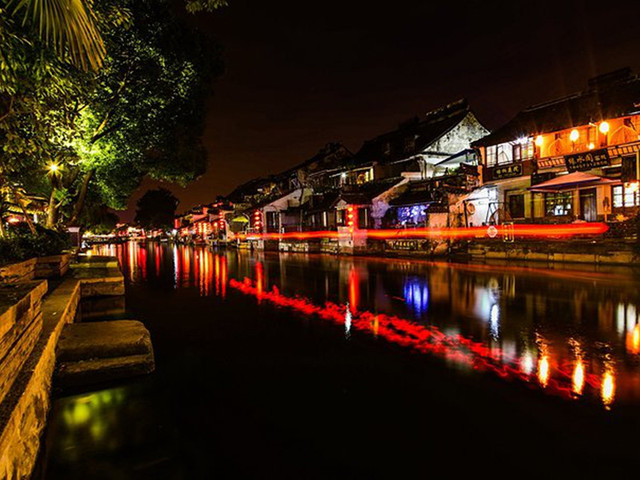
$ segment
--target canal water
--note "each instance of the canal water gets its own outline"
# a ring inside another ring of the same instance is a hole
[[[634,473],[640,461],[640,276],[632,269],[587,266],[497,265],[457,264],[412,260],[228,251],[154,243],[130,243],[125,245],[96,247],[95,254],[117,255],[127,281],[126,310],[114,317],[139,319],[151,330],[158,370],[152,375],[89,391],[64,393],[55,399],[41,457],[41,479],[351,478],[416,478],[447,472],[443,478],[486,472],[496,476],[515,476],[532,470],[544,478],[580,472]],[[92,305],[86,305],[87,321],[91,321]]]

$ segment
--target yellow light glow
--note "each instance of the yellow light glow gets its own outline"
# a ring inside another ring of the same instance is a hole
[[[601,392],[602,401],[606,407],[609,407],[613,402],[615,394],[615,381],[612,372],[608,370],[603,377]]]
[[[626,344],[628,352],[632,354],[636,355],[640,354],[640,324],[636,324],[633,330],[627,333],[627,340]]]
[[[594,149],[595,146],[593,142],[592,142],[588,144],[588,149],[590,150]]]
[[[521,367],[522,371],[528,375],[530,375],[532,372],[534,368],[534,360],[531,354],[526,352],[521,361]]]
[[[538,378],[540,383],[543,387],[547,386],[549,378],[549,362],[547,356],[543,356],[540,360],[538,368]]]
[[[579,132],[577,129],[573,129],[570,133],[570,139],[572,142],[576,142],[579,138]]]
[[[631,193],[637,192],[640,189],[640,185],[638,181],[633,181],[631,182],[625,183],[625,188],[626,192]]]
[[[606,134],[609,132],[610,128],[608,122],[604,121],[600,123],[599,129],[601,133]]]
[[[582,361],[580,360],[576,363],[573,375],[573,392],[581,396],[584,386],[584,378],[585,380],[584,371],[584,367]]]
[[[48,169],[51,173],[55,173],[59,171],[60,170],[60,166],[59,165],[55,163],[52,163],[48,165]]]
[[[538,135],[535,139],[535,145],[539,147],[541,147],[543,143],[543,139],[542,135]]]

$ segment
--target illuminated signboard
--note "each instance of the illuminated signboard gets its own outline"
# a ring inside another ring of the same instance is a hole
[[[607,149],[601,149],[579,154],[565,156],[565,162],[568,172],[584,171],[591,170],[591,169],[610,165],[610,158]]]
[[[564,157],[550,157],[552,158],[538,159],[537,164],[538,169],[542,169],[558,167],[565,167],[565,161]]]
[[[518,177],[523,175],[523,165],[520,163],[516,164],[501,166],[495,167],[491,175],[493,179],[504,179],[509,178]]]

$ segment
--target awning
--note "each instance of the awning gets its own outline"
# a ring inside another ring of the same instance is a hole
[[[244,216],[238,216],[234,218],[233,217],[232,222],[241,223],[249,223],[249,219]]]
[[[620,181],[597,176],[581,172],[576,172],[559,176],[533,186],[529,188],[530,191],[539,192],[550,192],[602,185],[618,184]]]

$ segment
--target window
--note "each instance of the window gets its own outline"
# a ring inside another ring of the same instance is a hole
[[[520,161],[522,158],[522,145],[518,143],[514,144],[513,143],[512,149],[513,147],[513,156],[512,156],[514,161]]]
[[[509,212],[512,218],[516,219],[525,218],[525,205],[524,194],[518,194],[516,195],[510,195],[508,198],[508,206]]]
[[[613,208],[635,207],[640,206],[640,192],[625,188],[625,187],[621,185],[619,186],[613,186]]]
[[[559,192],[555,193],[547,193],[545,196],[545,211],[546,216],[556,216],[571,215],[573,210],[573,196],[572,192]]]
[[[493,145],[491,146],[487,146],[486,149],[486,163],[487,167],[492,167],[496,165],[496,147],[497,146]]]
[[[496,156],[498,165],[508,164],[513,162],[513,150],[509,144],[502,144],[496,146]]]
[[[266,216],[267,228],[269,232],[277,231],[279,227],[278,216],[278,212],[268,211],[267,213],[266,211]]]
[[[361,184],[369,182],[373,180],[373,169],[368,169],[366,170],[362,172],[362,171],[357,174],[356,181],[357,184]]]
[[[365,229],[369,227],[369,221],[370,211],[368,207],[363,207],[365,208],[361,208],[358,212],[358,228],[363,229]]]

